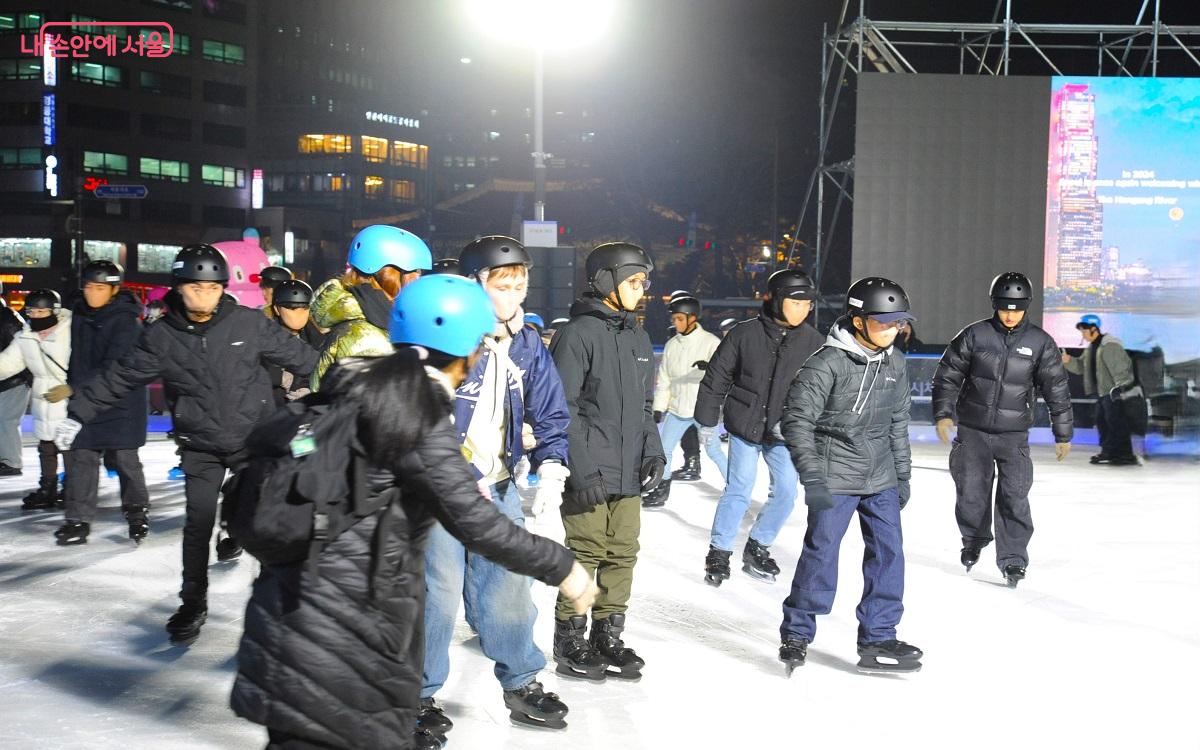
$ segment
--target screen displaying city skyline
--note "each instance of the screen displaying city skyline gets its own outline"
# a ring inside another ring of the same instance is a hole
[[[1149,350],[1160,346],[1168,363],[1200,358],[1200,340],[1194,333],[1200,289],[1200,79],[1054,77],[1051,82],[1044,276],[1045,296],[1044,326],[1062,346],[1080,346],[1080,337],[1074,326],[1085,312],[1100,314],[1105,332],[1117,335],[1129,349]]]

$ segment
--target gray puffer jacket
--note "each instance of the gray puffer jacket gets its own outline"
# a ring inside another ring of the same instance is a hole
[[[875,494],[896,486],[899,480],[908,480],[912,474],[908,436],[909,414],[911,396],[904,355],[893,347],[870,356],[857,344],[845,317],[834,324],[824,346],[810,357],[792,381],[780,427],[803,485],[826,484],[833,494],[854,495]]]

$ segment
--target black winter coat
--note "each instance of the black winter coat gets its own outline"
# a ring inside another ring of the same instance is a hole
[[[844,317],[833,325],[824,347],[808,359],[790,386],[781,429],[803,485],[825,483],[833,494],[868,495],[881,492],[911,478],[911,455],[908,433],[911,394],[904,355],[894,348],[870,358],[858,347]]]
[[[285,368],[272,364],[264,362],[264,366],[268,373],[270,379],[274,401],[277,406],[281,406],[287,403],[287,393],[310,388],[310,376],[292,373],[292,380],[289,388],[284,388],[283,379]],[[326,335],[310,320],[296,336],[318,352],[322,351]],[[280,320],[275,319],[279,326],[287,333],[292,333],[285,328]]]
[[[122,290],[110,303],[100,309],[91,309],[81,295],[74,303],[71,322],[72,345],[67,380],[73,391],[78,392],[88,383],[133,349],[142,331],[140,319],[142,305],[132,293]],[[135,387],[111,408],[99,414],[82,428],[72,445],[73,449],[101,450],[110,449],[137,449],[145,444],[147,429],[147,390],[143,387]]]
[[[256,310],[238,305],[234,298],[225,296],[210,321],[195,324],[186,318],[180,296],[173,291],[163,297],[168,310],[161,320],[146,328],[133,350],[92,380],[72,397],[69,407],[70,416],[86,424],[121,401],[129,391],[162,377],[173,412],[173,428],[177,444],[186,449],[222,454],[233,454],[243,447],[246,436],[261,419],[276,410],[263,361],[275,363],[293,372],[309,374],[317,361],[317,352]]]
[[[632,496],[641,494],[640,471],[644,461],[652,457],[663,458],[663,452],[652,409],[654,368],[653,349],[649,338],[632,314],[613,310],[593,295],[584,295],[571,306],[571,320],[557,330],[550,344],[550,351],[561,378],[570,420],[568,428],[570,476],[565,486],[570,493],[582,489],[599,473],[609,495]]]
[[[425,594],[424,547],[434,519],[470,550],[514,571],[556,586],[570,573],[574,555],[556,543],[524,531],[481,497],[451,425],[446,419],[395,468],[374,472],[373,490],[395,493],[387,507],[352,527],[323,549],[315,577],[301,566],[265,566],[255,582],[247,610],[231,704],[238,715],[271,728],[336,748],[409,748],[419,709],[423,662],[423,623]]]
[[[758,317],[737,324],[721,342],[709,363],[699,389],[694,418],[702,425],[715,426],[722,418],[727,431],[748,442],[756,445],[771,441],[770,432],[781,419],[789,385],[806,360],[821,346],[824,340],[812,326],[804,324],[792,329],[779,324],[764,310]]]
[[[23,327],[20,317],[9,308],[0,303],[0,351],[7,350]],[[0,380],[0,393],[22,385],[28,387],[32,385],[33,375],[26,369],[6,379]]]
[[[1050,410],[1052,427],[1056,442],[1070,442],[1073,435],[1073,415],[1067,376],[1058,346],[1044,330],[1025,319],[1014,329],[1009,330],[994,317],[970,324],[957,334],[944,353],[933,379],[933,419],[956,418],[958,424],[989,433],[1020,432],[1029,430],[1034,422],[1035,387],[1040,390]]]

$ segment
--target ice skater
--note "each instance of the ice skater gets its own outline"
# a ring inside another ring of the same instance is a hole
[[[1084,394],[1097,397],[1095,422],[1100,436],[1101,451],[1090,458],[1090,464],[1120,466],[1139,465],[1132,449],[1129,423],[1123,408],[1123,400],[1135,394],[1136,384],[1131,360],[1118,337],[1101,332],[1101,319],[1096,314],[1086,314],[1076,325],[1088,347],[1083,356],[1077,359],[1064,352],[1061,358],[1068,372],[1083,376]]]
[[[995,481],[995,532],[997,565],[1011,588],[1025,577],[1033,525],[1028,495],[1033,483],[1033,465],[1029,449],[1029,430],[1034,422],[1035,389],[1041,393],[1049,409],[1057,460],[1064,461],[1070,450],[1074,424],[1068,381],[1058,346],[1044,330],[1029,321],[1026,313],[1032,301],[1032,286],[1026,275],[1012,271],[995,277],[989,293],[994,315],[971,324],[956,335],[944,353],[933,379],[932,407],[938,438],[948,444],[956,421],[958,428],[948,462],[956,488],[955,514],[962,537],[961,562],[969,572],[992,539],[993,485]]]
[[[789,595],[783,604],[780,657],[790,671],[803,664],[816,632],[816,616],[830,613],[837,589],[840,544],[852,518],[857,512],[865,546],[863,562],[864,592],[857,608],[859,669],[865,672],[910,672],[920,670],[921,649],[896,639],[896,628],[903,614],[904,566],[900,512],[909,500],[911,467],[909,438],[910,388],[904,355],[892,346],[899,330],[913,320],[907,295],[899,284],[884,278],[870,277],[854,282],[847,292],[847,312],[833,324],[825,345],[806,362],[790,385],[781,428],[804,488],[809,522]]]

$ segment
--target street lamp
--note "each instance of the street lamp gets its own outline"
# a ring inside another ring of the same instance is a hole
[[[544,128],[543,84],[545,52],[580,46],[600,36],[610,22],[615,6],[615,0],[466,0],[468,14],[485,33],[532,49],[534,56],[534,148],[532,155],[534,162],[534,220],[544,221],[546,169],[543,132]]]

